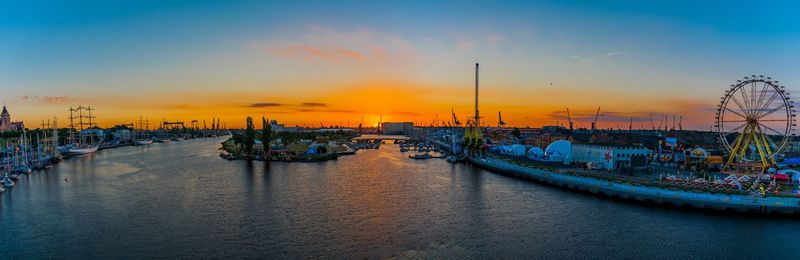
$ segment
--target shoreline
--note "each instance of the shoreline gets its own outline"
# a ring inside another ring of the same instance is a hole
[[[585,176],[577,176],[521,166],[495,159],[467,157],[467,163],[494,173],[536,182],[556,187],[583,192],[606,197],[638,202],[651,205],[674,206],[682,208],[697,210],[711,210],[721,212],[728,212],[766,214],[800,215],[800,198],[786,197],[758,197],[750,195],[744,195],[691,191],[653,186],[612,181]]]

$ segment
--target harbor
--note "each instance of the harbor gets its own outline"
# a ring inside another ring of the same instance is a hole
[[[512,258],[528,256],[581,258],[604,253],[608,246],[640,245],[615,255],[634,257],[653,255],[679,258],[736,257],[737,253],[724,249],[730,246],[748,247],[761,256],[779,256],[793,251],[784,247],[773,249],[766,246],[793,238],[789,232],[778,232],[755,241],[735,234],[759,232],[766,229],[793,230],[800,226],[795,219],[719,215],[617,202],[506,176],[463,163],[452,164],[443,159],[413,160],[400,150],[399,144],[385,144],[379,149],[366,149],[334,161],[306,163],[228,161],[218,158],[217,145],[228,137],[191,139],[167,145],[131,146],[99,151],[93,155],[73,157],[39,174],[24,175],[14,191],[0,196],[1,239],[9,250],[0,251],[0,258],[9,259],[31,256],[73,258],[178,258],[183,257],[216,258],[225,257],[230,249],[240,256],[258,256],[270,258],[410,257],[428,254],[482,258],[501,256]],[[377,238],[387,241],[368,251],[360,247]],[[693,235],[692,243],[666,243],[661,240],[680,241]],[[709,228],[720,229],[717,234],[699,236]],[[535,235],[544,243],[518,238]],[[337,218],[327,218],[319,213],[337,212]],[[599,245],[576,248],[574,243],[587,243]],[[246,246],[251,238],[260,241],[258,245]],[[633,228],[647,232],[619,232]],[[87,219],[91,219],[92,227],[86,227]],[[617,238],[610,245],[607,237]]]
[[[84,106],[70,107],[67,119],[69,123],[65,128],[59,128],[57,119],[42,121],[37,129],[27,129],[22,121],[12,122],[8,108],[4,106],[0,118],[0,170],[2,174],[0,178],[0,193],[10,192],[21,179],[21,175],[36,174],[46,174],[46,170],[71,157],[78,157],[91,155],[102,150],[131,146],[140,146],[152,144],[156,138],[158,143],[169,143],[173,141],[182,141],[200,138],[212,138],[228,135],[230,131],[221,129],[222,124],[213,119],[212,127],[200,129],[196,124],[190,128],[185,127],[182,122],[171,122],[163,121],[159,128],[150,130],[140,118],[138,129],[133,123],[126,125],[119,125],[106,129],[96,126],[97,118],[92,114],[93,108]]]
[[[794,243],[800,228],[800,141],[796,103],[800,82],[800,15],[800,2],[784,1],[416,1],[120,1],[8,1],[0,13],[0,259],[627,259],[795,259],[800,250]]]

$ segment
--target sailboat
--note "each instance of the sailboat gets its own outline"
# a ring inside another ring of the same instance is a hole
[[[149,120],[147,120],[143,121],[140,115],[140,119],[138,123],[138,130],[134,128],[135,132],[135,139],[133,140],[133,144],[139,146],[152,144],[153,140],[152,139],[145,136],[145,131],[149,130]],[[142,126],[146,126],[143,129]]]
[[[88,119],[88,128],[90,128],[94,125],[92,119],[95,119],[92,115],[92,108],[79,106],[78,108],[74,109],[70,107],[70,127],[72,130],[70,133],[70,141],[72,142],[65,147],[66,152],[72,155],[79,155],[95,153],[99,148],[103,140],[102,136],[98,141],[94,140],[96,136],[93,132],[88,133],[84,133],[84,119]],[[74,122],[77,118],[79,126],[77,139],[74,133],[76,130]],[[88,115],[84,115],[83,110],[88,111]],[[78,112],[78,117],[74,116],[73,112]]]
[[[20,138],[20,142],[17,147],[20,152],[15,152],[15,164],[13,168],[12,175],[19,174],[28,174],[32,172],[32,170],[29,165],[30,159],[29,161],[28,150],[29,146],[26,141],[25,136],[25,132],[24,129]]]
[[[9,188],[13,187],[15,183],[9,178],[7,174],[6,174],[3,179],[2,184],[5,188]]]

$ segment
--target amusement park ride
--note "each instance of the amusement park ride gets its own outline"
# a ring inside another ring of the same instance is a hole
[[[757,76],[753,75],[742,79],[731,85],[729,90],[723,95],[716,111],[716,128],[721,146],[727,150],[729,156],[723,168],[725,172],[740,171],[748,169],[762,173],[771,167],[776,165],[776,159],[794,134],[793,130],[796,125],[794,106],[784,86],[780,85],[779,81],[761,75]]]

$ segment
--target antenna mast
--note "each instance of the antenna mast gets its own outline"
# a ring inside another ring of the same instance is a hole
[[[479,126],[480,125],[479,118],[479,111],[478,107],[479,97],[479,64],[476,60],[475,69],[475,119],[475,124]]]

